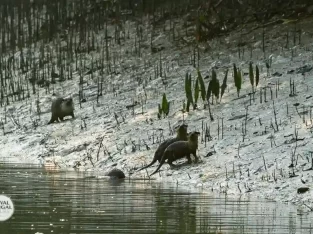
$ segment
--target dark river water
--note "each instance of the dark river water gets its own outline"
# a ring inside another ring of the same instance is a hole
[[[213,197],[202,192],[196,192],[180,188],[175,185],[163,184],[140,180],[111,181],[106,178],[95,178],[84,172],[62,171],[47,171],[43,167],[27,165],[0,164],[0,193],[10,197],[14,203],[15,213],[9,220],[0,223],[0,234],[17,234],[78,233],[225,233],[313,233],[311,228],[312,214],[302,214],[294,207],[272,202],[259,201],[235,200],[223,197]]]

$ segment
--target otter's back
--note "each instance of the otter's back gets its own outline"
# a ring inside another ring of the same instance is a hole
[[[178,141],[178,139],[176,138],[170,138],[172,139],[168,139],[161,143],[157,149],[156,154],[160,154],[159,153],[163,154],[163,153],[167,147],[173,143]]]
[[[169,151],[173,152],[177,155],[184,155],[188,153],[189,155],[190,151],[188,143],[188,141],[177,141],[173,143],[167,147],[165,151]]]

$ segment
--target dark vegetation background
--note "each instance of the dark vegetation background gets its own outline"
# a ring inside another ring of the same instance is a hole
[[[151,26],[151,42],[154,35],[153,31],[158,27],[162,27],[166,20],[183,19],[186,26],[194,26],[194,39],[191,43],[196,44],[230,32],[247,23],[255,22],[261,27],[269,23],[278,23],[282,18],[297,19],[312,15],[312,7],[313,3],[309,0],[189,0],[60,0],[1,0],[0,5],[0,19],[1,23],[0,32],[0,81],[1,85],[0,94],[0,105],[9,104],[14,101],[29,98],[31,94],[36,94],[36,88],[45,87],[50,92],[51,85],[55,84],[56,80],[62,81],[73,78],[71,73],[79,67],[79,54],[94,51],[103,52],[103,58],[96,62],[95,66],[104,74],[109,74],[116,71],[112,68],[111,63],[110,49],[108,47],[109,42],[113,40],[118,44],[127,39],[127,33],[123,26],[127,20],[137,21],[138,35],[140,35],[141,30],[140,26],[147,17]],[[113,24],[115,28],[114,37],[108,35],[106,28]],[[96,35],[105,32],[104,39],[101,43],[95,39]],[[40,48],[39,60],[34,54],[34,50]],[[52,53],[50,48],[45,46],[49,43],[57,53]],[[151,52],[159,51],[150,44]],[[175,28],[175,22],[170,20],[171,28]],[[62,41],[66,42],[66,46],[59,45]],[[81,78],[80,83],[82,83],[82,73],[80,70]],[[76,62],[76,66],[68,66]]]

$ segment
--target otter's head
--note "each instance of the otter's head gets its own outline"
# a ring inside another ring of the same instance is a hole
[[[192,133],[191,131],[188,135],[188,141],[191,145],[196,147],[197,149],[198,145],[198,137],[200,136],[200,132],[194,131]]]
[[[72,98],[66,98],[68,99],[64,99],[64,101],[65,105],[69,107],[72,106],[73,106],[73,102]]]
[[[61,106],[62,110],[63,111],[67,113],[72,112],[74,109],[74,104],[72,98],[65,98],[67,99],[63,99]]]
[[[179,126],[176,131],[177,131],[177,138],[181,139],[182,140],[187,140],[187,134],[188,136],[187,131],[188,125],[184,124],[183,124]]]

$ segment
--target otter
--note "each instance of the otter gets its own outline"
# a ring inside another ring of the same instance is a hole
[[[74,117],[74,106],[72,98],[58,98],[52,101],[51,109],[52,115],[50,121],[47,123],[50,124],[56,121],[59,122],[59,118],[62,122],[65,116],[72,116],[73,119]]]
[[[105,175],[110,176],[110,178],[123,179],[125,178],[125,174],[119,169],[115,168],[113,169]]]
[[[177,141],[168,146],[165,151],[158,167],[150,176],[151,176],[158,172],[158,171],[164,163],[166,159],[168,163],[171,167],[175,166],[171,163],[178,159],[185,157],[187,157],[189,165],[191,162],[190,154],[193,154],[195,158],[195,162],[198,162],[198,158],[196,154],[196,152],[198,148],[198,138],[200,134],[199,132],[191,132],[188,136],[188,141]]]
[[[184,124],[181,124],[177,129],[177,134],[175,138],[171,138],[166,140],[160,144],[156,151],[154,155],[154,157],[151,163],[139,169],[138,171],[140,171],[147,168],[151,166],[157,161],[159,161],[160,162],[164,152],[167,147],[173,143],[179,141],[187,141],[187,131],[188,125]]]

